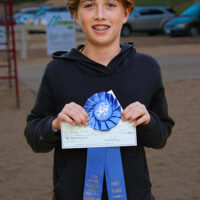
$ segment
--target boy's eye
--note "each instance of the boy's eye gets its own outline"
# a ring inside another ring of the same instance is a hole
[[[93,7],[93,4],[87,4],[86,3],[85,8],[89,8]]]
[[[112,3],[108,3],[107,6],[110,7],[115,7],[117,6]]]

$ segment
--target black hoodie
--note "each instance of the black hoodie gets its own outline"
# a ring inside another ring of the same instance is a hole
[[[90,59],[78,51],[82,47],[72,49],[70,52],[56,52],[53,56],[54,59],[47,65],[37,96],[36,102],[31,112],[27,118],[27,125],[25,131],[25,135],[29,144],[35,152],[48,152],[55,148],[54,157],[54,199],[59,200],[81,200],[83,196],[85,169],[86,159],[87,153],[86,149],[67,149],[63,150],[61,147],[61,138],[59,133],[54,134],[51,125],[52,121],[67,103],[74,102],[82,106],[84,105],[88,97],[98,92],[113,90],[113,91],[123,108],[136,101],[145,105],[149,112],[151,117],[151,122],[147,125],[141,125],[137,127],[138,146],[134,147],[121,147],[121,152],[128,200],[151,200],[151,185],[145,156],[144,147],[161,148],[164,146],[174,124],[173,120],[168,115],[168,109],[161,77],[160,68],[157,62],[151,56],[137,53],[132,44],[122,44],[120,53],[110,61],[106,67]],[[104,185],[102,199],[107,199],[105,183]]]

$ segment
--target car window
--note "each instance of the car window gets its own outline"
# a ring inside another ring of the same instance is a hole
[[[165,10],[169,11],[167,12],[174,13],[175,15],[175,11],[171,8],[169,8]]]
[[[39,11],[37,10],[29,10],[31,11],[27,11],[26,14],[35,14]]]
[[[48,9],[48,12],[58,12],[67,11],[67,7],[65,6],[61,7],[52,8]]]
[[[140,9],[136,7],[134,9],[129,16],[129,17],[133,17],[134,14],[139,13],[139,11]]]
[[[163,14],[163,11],[161,10],[155,10],[157,9],[151,11],[151,15],[158,15]]]
[[[139,12],[140,9],[137,7],[135,7],[133,11],[132,12],[132,13]]]
[[[140,14],[143,15],[158,15],[163,14],[163,11],[156,9],[151,9],[149,10],[144,10],[140,11]]]
[[[41,8],[36,14],[36,16],[39,16],[43,14],[47,11],[48,7],[49,6],[45,6]]]
[[[184,11],[181,15],[182,16],[193,16],[197,15],[200,11],[200,6],[192,6],[190,7]]]

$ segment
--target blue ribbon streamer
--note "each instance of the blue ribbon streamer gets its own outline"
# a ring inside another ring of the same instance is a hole
[[[110,148],[106,148],[106,157],[105,174],[107,186],[108,195],[109,199],[125,200],[127,199],[126,192],[125,183],[124,179],[122,163],[121,156],[120,148],[118,147],[108,147]]]
[[[126,193],[125,183],[124,179],[122,163],[120,149],[119,147],[111,147],[107,148],[88,148],[87,153],[87,160],[86,167],[85,182],[83,199],[86,200],[94,199],[95,200],[100,200],[101,198],[103,183],[103,176],[105,171],[106,180],[109,200],[114,199],[123,200],[127,200]],[[90,97],[86,102],[84,107],[90,118],[88,123],[92,128],[96,130],[107,131],[117,125],[121,118],[121,108],[119,103],[116,98],[114,98],[112,94],[104,92],[100,93],[97,93]]]
[[[87,160],[86,167],[85,182],[84,191],[83,200],[88,200],[93,198],[95,200],[101,200],[102,189],[103,185],[103,180],[105,164],[105,160],[106,148],[89,148],[87,152]]]

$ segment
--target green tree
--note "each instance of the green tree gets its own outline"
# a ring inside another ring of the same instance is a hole
[[[20,4],[29,2],[34,3],[32,2],[36,3],[39,3],[47,1],[48,0],[33,0],[35,1],[27,0],[13,0],[13,3],[16,5],[20,5]]]

